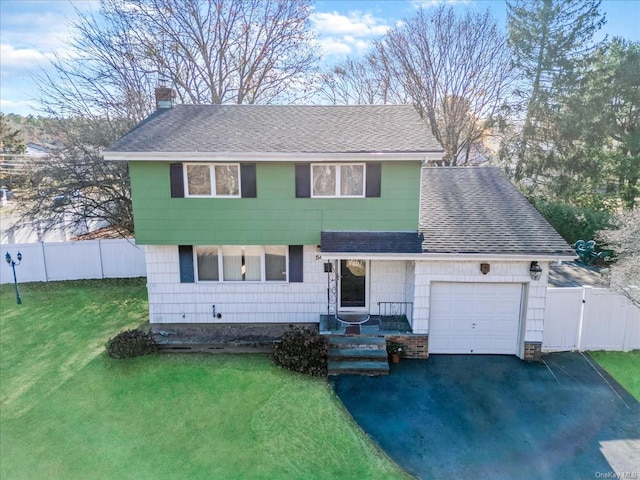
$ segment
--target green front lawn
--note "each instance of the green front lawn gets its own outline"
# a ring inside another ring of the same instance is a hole
[[[619,383],[638,400],[640,401],[640,349],[629,352],[589,351],[589,355],[594,359]]]
[[[350,419],[326,381],[288,372],[273,366],[264,355],[157,355],[128,360],[110,360],[104,352],[104,342],[120,330],[142,324],[146,317],[146,292],[143,279],[24,284],[20,287],[24,305],[16,306],[12,285],[0,285],[0,478],[13,479],[127,479],[213,479],[300,479],[409,478],[380,452]]]

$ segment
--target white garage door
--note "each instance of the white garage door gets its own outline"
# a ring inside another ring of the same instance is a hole
[[[517,354],[520,323],[522,284],[472,283],[433,283],[431,287],[429,334],[429,353],[464,354]]]

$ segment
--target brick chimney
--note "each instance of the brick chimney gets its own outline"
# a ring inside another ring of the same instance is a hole
[[[158,86],[155,90],[156,107],[158,110],[163,109],[168,109],[172,108],[175,97],[175,92],[171,88],[164,86]]]

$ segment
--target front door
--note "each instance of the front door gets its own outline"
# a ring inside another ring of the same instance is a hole
[[[358,310],[365,311],[367,306],[367,261],[363,260],[340,260],[340,300],[339,302],[340,310]]]

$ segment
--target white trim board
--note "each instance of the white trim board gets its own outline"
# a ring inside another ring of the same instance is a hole
[[[442,158],[442,152],[384,152],[350,153],[294,152],[130,152],[104,151],[103,156],[105,161],[152,161],[185,162],[195,161],[210,162],[297,162],[355,162],[378,161],[425,161]]]
[[[576,256],[571,256],[544,254],[529,254],[525,255],[521,254],[464,254],[460,253],[440,254],[418,253],[365,253],[323,252],[319,254],[320,259],[331,260],[356,259],[383,260],[407,260],[465,262],[472,261],[479,261],[483,262],[494,261],[510,261],[514,262],[523,261],[558,262],[575,260]]]

